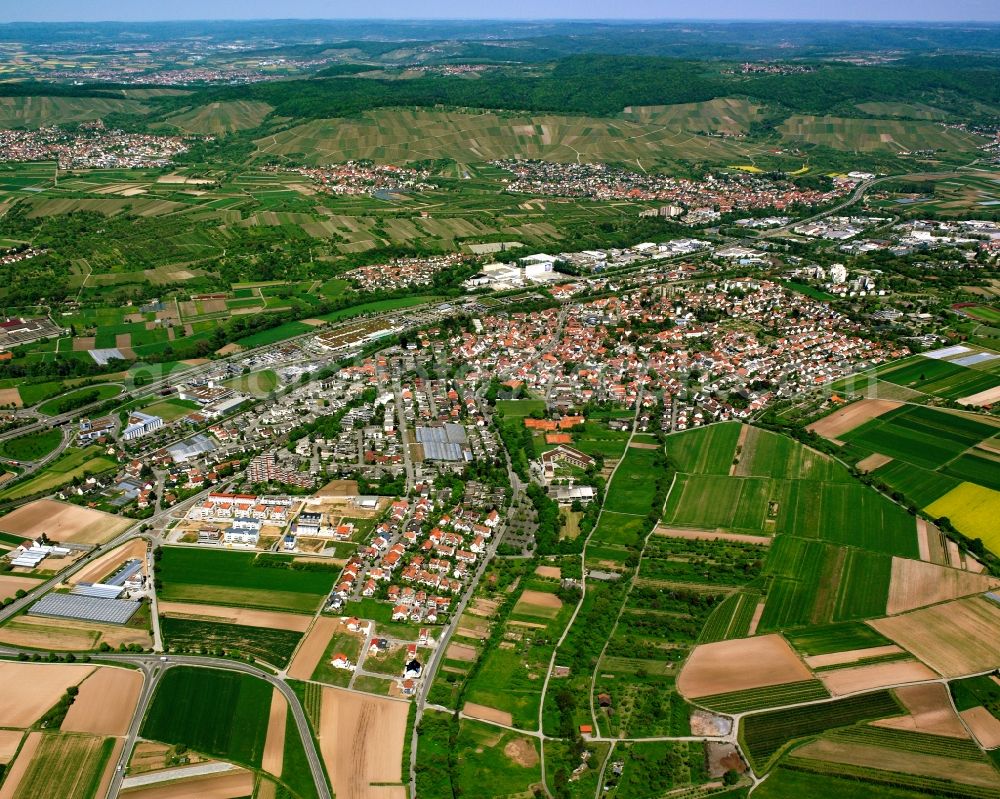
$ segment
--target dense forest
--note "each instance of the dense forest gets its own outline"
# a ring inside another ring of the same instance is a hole
[[[703,62],[638,56],[587,55],[563,58],[541,74],[527,74],[515,69],[484,75],[477,81],[430,75],[408,80],[362,78],[348,74],[352,69],[331,68],[328,73],[340,76],[202,89],[192,96],[160,98],[156,101],[163,111],[227,100],[258,100],[274,106],[276,116],[302,119],[352,116],[372,108],[453,106],[606,116],[618,114],[627,106],[660,105],[704,101],[720,97],[743,96],[789,113],[823,114],[851,110],[855,116],[857,102],[931,102],[954,112],[971,113],[977,103],[1000,104],[1000,87],[989,61],[971,59],[966,67],[950,61],[938,69],[921,62],[921,67],[822,65],[810,72],[747,77],[726,75]]]

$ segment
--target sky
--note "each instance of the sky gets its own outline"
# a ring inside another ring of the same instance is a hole
[[[314,19],[362,18],[367,19],[561,19],[684,19],[839,20],[1000,21],[1000,0],[811,0],[703,0],[695,5],[688,0],[576,0],[492,0],[487,5],[463,0],[368,0],[362,4],[351,0],[115,0],[0,0],[0,22],[43,21],[152,21],[169,20],[297,18]]]

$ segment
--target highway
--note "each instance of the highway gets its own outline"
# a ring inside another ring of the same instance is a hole
[[[939,178],[958,177],[961,173],[950,170],[942,173],[926,172],[884,176],[859,183],[850,195],[835,206],[808,217],[794,220],[786,225],[761,232],[758,238],[763,239],[787,234],[791,232],[793,228],[834,214],[854,204],[863,197],[869,189],[883,183],[902,180],[934,177]]]

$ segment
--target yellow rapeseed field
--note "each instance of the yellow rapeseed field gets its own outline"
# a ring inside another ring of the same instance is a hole
[[[995,553],[1000,554],[1000,527],[995,523],[1000,513],[1000,492],[968,482],[964,482],[925,509],[936,518],[947,517],[959,531],[973,538],[981,538],[986,546]]]

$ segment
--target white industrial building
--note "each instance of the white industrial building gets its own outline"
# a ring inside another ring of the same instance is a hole
[[[121,436],[122,440],[132,440],[148,434],[162,427],[164,423],[162,418],[158,416],[149,415],[135,410],[129,417],[127,426],[123,430]]]

